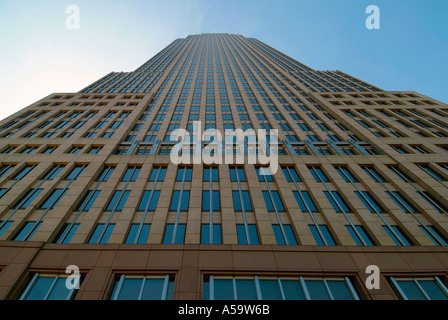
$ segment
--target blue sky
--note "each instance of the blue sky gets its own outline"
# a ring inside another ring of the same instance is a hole
[[[0,120],[51,93],[58,92],[75,92],[80,90],[111,71],[132,71],[177,38],[205,32],[223,32],[240,34],[249,37],[254,37],[317,70],[340,70],[387,90],[416,91],[442,101],[448,104],[448,1],[444,0],[202,0],[108,0],[0,0]],[[368,16],[365,12],[368,5],[377,5],[381,11],[381,30],[368,30],[364,25]],[[66,28],[66,7],[74,4],[80,8],[80,30],[70,30]]]

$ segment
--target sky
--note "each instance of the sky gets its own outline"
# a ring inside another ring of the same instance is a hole
[[[222,32],[256,38],[316,70],[340,70],[388,91],[416,91],[448,104],[448,0],[216,0],[0,0],[0,120],[5,118],[52,93],[77,92],[112,71],[133,71],[177,38],[184,38],[191,34]],[[380,10],[380,30],[366,29],[366,7],[376,5]],[[68,29],[66,23],[71,15],[65,11],[71,5],[79,7],[79,29]]]

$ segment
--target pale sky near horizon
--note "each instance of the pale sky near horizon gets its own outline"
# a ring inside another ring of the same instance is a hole
[[[254,37],[317,70],[340,70],[386,90],[416,91],[448,104],[448,18],[448,1],[442,0],[275,0],[127,0],[0,0],[0,120],[54,92],[77,92],[112,71],[132,71],[156,54],[175,39],[194,34],[210,32],[223,32],[240,34],[247,37]],[[371,4],[379,6],[381,15],[381,30],[369,30],[365,27],[366,7]],[[70,30],[66,28],[66,7],[75,4],[80,10],[80,30]]]

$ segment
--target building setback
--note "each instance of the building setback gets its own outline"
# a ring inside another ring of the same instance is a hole
[[[226,34],[200,34],[177,39],[134,72],[113,72],[77,93],[52,94],[0,122],[0,299],[154,299],[195,300],[206,299],[447,299],[448,243],[448,105],[417,93],[385,91],[339,71],[315,71],[256,39]],[[279,171],[273,176],[259,176],[260,166],[251,164],[173,165],[169,153],[174,144],[168,140],[175,129],[192,130],[195,121],[201,121],[202,130],[279,129]],[[79,290],[69,290],[65,284],[69,265],[78,266],[81,276]],[[379,266],[381,289],[368,289],[366,268],[371,265]]]

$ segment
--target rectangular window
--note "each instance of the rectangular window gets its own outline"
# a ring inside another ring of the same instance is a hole
[[[242,199],[241,199],[239,191],[232,191],[234,209],[237,213],[243,211],[242,204],[244,207],[244,211],[253,211],[250,198],[249,191],[241,191]]]
[[[146,210],[150,211],[154,211],[156,210],[160,194],[160,191],[157,190],[153,192],[149,190],[145,191],[138,207],[138,211],[146,211]]]
[[[302,191],[301,190],[300,195],[298,191],[293,191],[293,193],[300,208],[302,212],[309,212],[310,209],[312,213],[313,212],[318,212],[318,210],[315,205],[308,192],[306,191]]]
[[[448,289],[445,283],[440,280],[439,277],[417,278],[399,278],[391,277],[390,280],[394,288],[402,300],[448,300]]]
[[[212,194],[212,199],[210,199],[210,195],[210,191],[203,191],[202,198],[202,211],[210,211],[210,200],[212,201],[212,210],[215,211],[219,211],[221,210],[220,205],[220,192],[218,191],[213,191]]]
[[[178,211],[178,207],[180,211],[188,211],[189,206],[190,192],[191,191],[182,191],[184,192],[178,191],[173,191],[173,194],[170,207],[170,211]]]
[[[378,202],[372,197],[370,193],[366,191],[362,191],[362,195],[360,192],[356,191],[355,192],[355,193],[358,197],[364,204],[369,210],[371,213],[380,212],[385,212],[384,210]]]
[[[140,226],[140,224],[132,224],[128,235],[125,243],[128,244],[146,244],[150,229],[151,228],[151,224],[144,224]],[[137,238],[137,235],[140,228],[140,232]]]
[[[434,208],[439,212],[441,213],[445,213],[448,212],[448,209],[438,200],[432,196],[429,192],[425,191],[422,192],[418,191],[417,193],[424,199]]]
[[[413,245],[411,241],[409,240],[398,226],[391,226],[393,233],[387,226],[383,226],[384,229],[387,233],[393,240],[397,246],[411,246]]]
[[[417,209],[405,198],[400,193],[396,191],[392,191],[392,193],[388,191],[386,191],[386,192],[389,196],[404,212],[409,213],[417,213]]]
[[[0,237],[4,234],[13,223],[12,221],[4,222],[5,221],[0,221]]]
[[[336,277],[330,278],[312,277],[269,277],[247,276],[234,277],[230,276],[214,276],[210,275],[204,279],[203,300],[269,300],[273,301],[278,300],[360,300],[361,297],[355,288],[354,283],[347,277]]]
[[[78,178],[82,173],[86,167],[85,165],[81,166],[75,166],[75,168],[66,176],[65,180],[77,180]]]
[[[114,192],[114,194],[106,209],[106,211],[119,211],[123,210],[125,204],[128,198],[131,191],[126,190],[124,193],[120,190]]]
[[[309,169],[316,182],[330,182],[326,175],[324,173],[321,169],[322,168],[318,167],[314,166],[315,167],[309,167]]]
[[[217,167],[204,167],[203,172],[203,181],[206,182],[210,182],[210,172],[211,174],[213,183],[214,182],[218,182],[219,180],[219,171]]]
[[[347,212],[351,212],[351,210],[349,207],[337,191],[331,191],[331,195],[328,191],[324,191],[324,193],[327,198],[332,205],[334,209],[337,213]]]
[[[332,246],[336,245],[336,244],[327,226],[325,225],[319,225],[319,232],[315,225],[309,225],[309,227],[315,240],[317,245],[321,246],[325,245],[325,243],[322,237],[323,236],[328,245]]]
[[[263,195],[266,205],[267,208],[269,212],[279,211],[280,212],[284,212],[285,210],[279,195],[278,191],[270,191],[272,192],[267,191],[263,191]]]
[[[179,167],[178,170],[176,180],[178,182],[184,181],[183,178],[185,174],[185,181],[192,181],[192,167]]]
[[[173,297],[174,283],[174,279],[169,276],[145,276],[125,275],[121,275],[115,282],[111,295],[110,300],[171,300]]]
[[[136,181],[139,174],[141,170],[141,167],[129,167],[126,171],[122,179],[123,182],[128,182],[126,181],[134,182]]]
[[[76,232],[79,226],[79,224],[73,224],[71,227],[71,224],[66,224],[64,228],[63,228],[61,232],[56,239],[56,243],[64,244],[68,244],[69,243]]]
[[[24,178],[35,166],[36,165],[27,165],[16,174],[13,178],[13,180],[20,180]]]
[[[222,243],[221,230],[221,225],[219,224],[213,224],[213,227],[212,242],[210,242],[211,238],[210,225],[208,224],[202,224],[201,227],[201,244],[220,244]]]
[[[166,227],[163,242],[163,244],[184,244],[186,225],[184,224],[179,224],[177,225],[177,229],[175,228],[175,224],[167,224]],[[174,234],[175,231],[175,236]]]
[[[64,195],[68,190],[69,189],[55,189],[51,194],[44,202],[40,207],[40,209],[50,209],[48,210],[55,209],[53,208],[57,205]]]
[[[167,169],[166,167],[165,167],[158,166],[154,167],[149,178],[149,180],[150,182],[159,181],[159,182],[164,181]]]
[[[89,241],[89,244],[107,244],[115,226],[115,224],[108,224],[105,230],[103,234],[103,229],[105,228],[105,224],[98,224],[96,228]]]
[[[115,169],[115,167],[110,166],[106,166],[98,177],[95,181],[107,182],[114,171]]]
[[[15,208],[20,209],[26,209],[38,196],[43,190],[44,189],[32,189],[19,200],[15,206]]]
[[[70,300],[74,299],[78,291],[77,289],[67,289],[66,282],[69,275],[49,275],[36,273],[30,280],[25,287],[22,292],[20,296],[19,300]],[[80,281],[79,277],[76,281]]]
[[[51,180],[53,180],[64,168],[64,166],[59,165],[52,167],[50,170],[43,178],[44,181]]]
[[[97,191],[89,190],[87,194],[84,197],[75,210],[89,211],[97,198],[99,195],[101,191],[102,190],[95,190]]]
[[[362,167],[362,168],[374,181],[378,183],[379,182],[387,182],[373,167],[365,166]]]
[[[435,245],[439,246],[444,245],[442,246],[447,246],[448,244],[448,240],[433,226],[426,226],[431,232],[428,231],[425,227],[421,226],[418,227],[432,240]]]
[[[245,172],[243,167],[231,167],[229,168],[230,172],[230,178],[232,182],[237,182],[238,180],[241,182],[245,182],[246,180]]]
[[[346,227],[356,244],[356,245],[361,246],[365,245],[368,246],[373,246],[373,243],[370,238],[365,231],[363,227],[359,225],[355,226],[356,232],[355,231],[351,225],[346,226]],[[363,240],[364,242],[366,244],[363,244]]]
[[[245,225],[238,224],[237,227],[238,244],[245,245],[251,244],[252,245],[258,245],[259,243],[259,239],[256,225],[254,224],[248,224],[247,227],[247,232]]]
[[[341,166],[336,166],[335,168],[344,180],[346,182],[354,182],[354,183],[358,182],[358,181],[348,168]]]
[[[293,167],[283,167],[282,169],[286,179],[287,179],[288,182],[293,182],[293,181],[297,182],[301,182],[301,180],[295,168]]]
[[[286,239],[288,243],[288,245],[296,245],[298,244],[296,239],[291,225],[283,225],[284,235],[281,229],[280,225],[273,225],[274,234],[278,245],[286,245]]]
[[[16,241],[29,241],[34,234],[40,226],[41,226],[42,222],[39,222],[36,227],[36,223],[38,222],[27,222],[22,228],[19,233],[15,236],[13,240]]]

